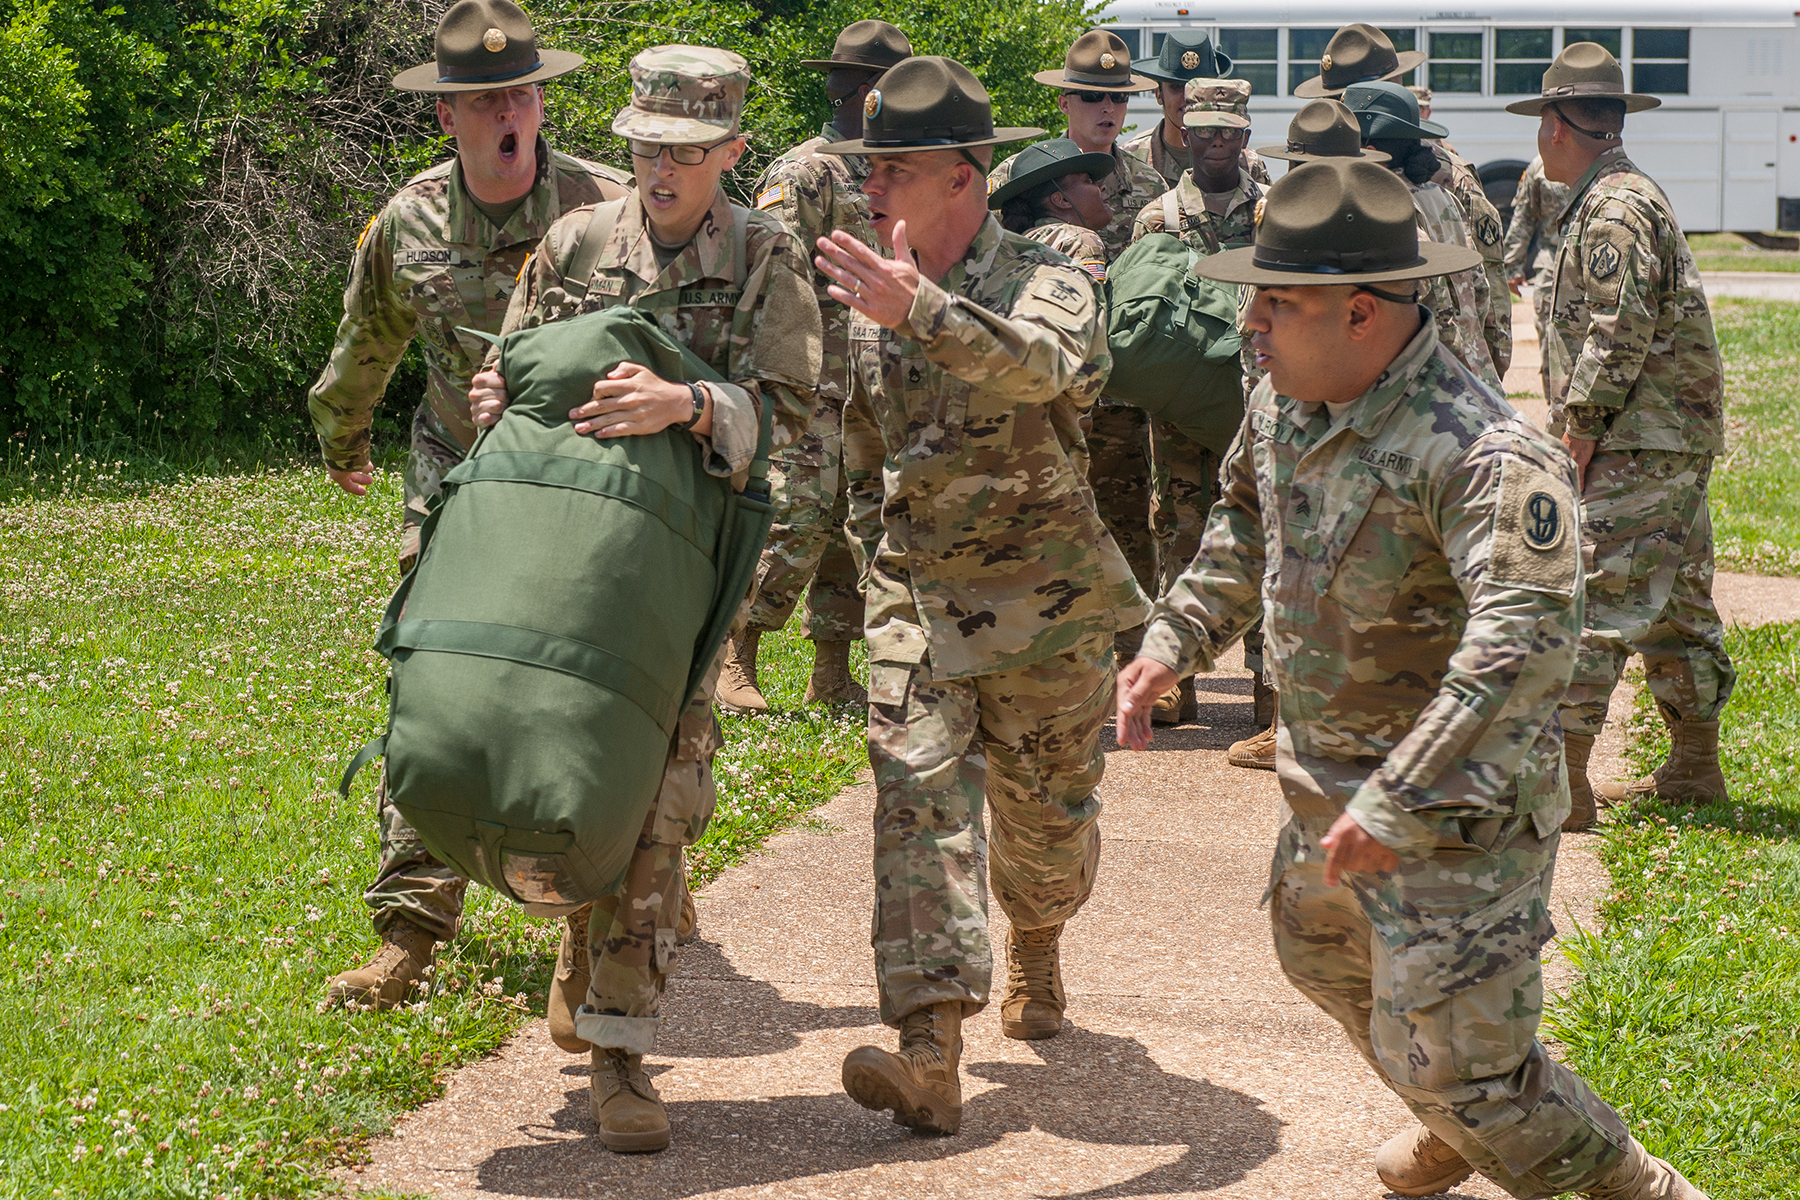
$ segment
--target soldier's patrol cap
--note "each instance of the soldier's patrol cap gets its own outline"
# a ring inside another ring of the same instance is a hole
[[[912,55],[912,47],[906,35],[894,25],[878,20],[860,20],[849,25],[837,36],[830,58],[801,60],[800,66],[825,71],[839,69],[864,70],[880,74]]]
[[[1251,123],[1246,113],[1252,86],[1247,81],[1198,78],[1186,82],[1183,124],[1186,128],[1248,128]]]
[[[446,12],[436,32],[435,60],[401,72],[392,79],[392,87],[402,91],[433,93],[478,91],[540,83],[574,71],[586,61],[579,54],[539,48],[533,27],[524,12],[509,0],[460,0]]]
[[[1433,92],[1430,87],[1417,85],[1407,85],[1407,90],[1413,94],[1422,107],[1431,103],[1433,99]]]
[[[631,139],[672,144],[715,142],[737,134],[750,78],[747,60],[733,52],[715,48],[674,44],[654,47],[640,52],[628,63],[633,95],[629,106],[613,117],[612,132]]]
[[[1131,92],[1153,90],[1157,85],[1155,81],[1133,72],[1129,48],[1117,34],[1105,29],[1093,29],[1079,36],[1067,52],[1063,68],[1038,72],[1032,77],[1038,82],[1063,91],[1120,91]]]
[[[1427,56],[1423,51],[1397,52],[1390,38],[1378,28],[1362,23],[1356,23],[1341,28],[1334,34],[1320,60],[1320,75],[1295,85],[1292,95],[1308,99],[1339,95],[1351,84],[1374,79],[1394,80],[1423,63]]]
[[[1543,76],[1541,96],[1508,103],[1506,112],[1536,117],[1544,108],[1563,100],[1609,99],[1622,101],[1628,114],[1660,107],[1661,100],[1654,96],[1625,92],[1622,68],[1612,54],[1596,42],[1579,42],[1566,46]]]
[[[1355,115],[1365,140],[1390,139],[1433,140],[1447,136],[1447,127],[1421,118],[1418,99],[1406,88],[1388,81],[1371,81],[1351,85],[1344,93],[1343,103]]]
[[[1228,76],[1233,67],[1233,60],[1221,50],[1216,50],[1209,35],[1177,30],[1164,35],[1158,55],[1133,61],[1132,69],[1142,75],[1161,82],[1183,83],[1196,78],[1222,78]]]
[[[912,153],[944,149],[962,149],[1025,140],[1042,135],[1046,131],[1035,127],[994,127],[990,95],[977,77],[964,64],[948,58],[927,55],[908,58],[889,70],[876,88],[867,93],[864,106],[864,137],[820,146],[823,153],[864,155]]]
[[[1054,138],[1035,143],[1022,150],[1012,160],[1011,174],[1006,183],[991,193],[988,202],[989,209],[999,209],[1009,200],[1045,182],[1073,174],[1085,174],[1097,180],[1110,174],[1118,167],[1115,158],[1109,152],[1085,152],[1069,138]]]
[[[1395,172],[1366,159],[1341,158],[1302,163],[1291,169],[1269,189],[1257,218],[1254,245],[1201,258],[1193,269],[1202,276],[1224,282],[1268,286],[1358,286],[1450,274],[1481,265],[1482,257],[1476,249],[1419,240],[1413,198],[1405,182]]]
[[[1379,163],[1389,161],[1386,153],[1362,148],[1363,135],[1357,118],[1341,101],[1334,99],[1317,99],[1309,102],[1300,109],[1290,123],[1286,146],[1257,148],[1256,154],[1297,163],[1336,158],[1361,159]]]

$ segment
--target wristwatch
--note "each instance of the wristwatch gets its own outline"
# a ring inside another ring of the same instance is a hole
[[[692,394],[693,410],[691,418],[679,427],[682,431],[691,431],[699,422],[705,413],[706,393],[697,383],[689,382],[685,384]]]

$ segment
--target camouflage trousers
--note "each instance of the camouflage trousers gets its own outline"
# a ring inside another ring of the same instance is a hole
[[[420,529],[430,510],[429,503],[441,493],[443,477],[463,461],[468,455],[427,402],[421,404],[414,414],[410,448],[403,474],[403,494],[404,498],[400,570],[403,575],[410,571],[419,553]]]
[[[1153,472],[1149,416],[1141,409],[1123,404],[1103,403],[1095,405],[1083,419],[1089,459],[1088,478],[1094,494],[1098,515],[1115,538],[1141,588],[1152,594],[1157,578],[1157,542],[1151,526],[1153,495]],[[1118,632],[1114,641],[1121,656],[1133,657],[1142,640],[1143,625]]]
[[[933,682],[925,665],[873,663],[867,740],[877,788],[874,834],[875,901],[872,931],[881,1020],[893,1027],[907,1014],[940,1001],[959,1000],[968,1016],[989,1002],[993,962],[987,926],[987,883],[1015,928],[1036,929],[1063,923],[1078,911],[1092,890],[1100,852],[1098,788],[1105,765],[1098,737],[1111,712],[1113,670],[1110,634],[1092,634],[1068,653],[1020,668],[972,678]]]
[[[1403,859],[1397,871],[1386,876],[1356,875],[1337,888],[1324,885],[1322,839],[1332,819],[1290,817],[1281,832],[1271,876],[1270,909],[1275,949],[1289,982],[1339,1023],[1376,1073],[1422,1123],[1457,1150],[1471,1165],[1514,1196],[1537,1198],[1582,1191],[1621,1161],[1629,1141],[1622,1120],[1578,1076],[1549,1057],[1536,1037],[1542,1010],[1541,946],[1554,932],[1547,907],[1559,835],[1554,822],[1541,837],[1531,814],[1457,821],[1430,857]]]
[[[1542,395],[1546,397],[1550,396],[1549,350],[1555,336],[1552,326],[1552,313],[1555,275],[1553,268],[1546,267],[1535,272],[1531,279],[1533,311],[1540,349],[1540,376]]]
[[[1712,530],[1706,499],[1712,456],[1639,449],[1596,452],[1588,468],[1583,496],[1583,548],[1588,567],[1583,639],[1560,715],[1565,732],[1597,735],[1602,729],[1612,691],[1631,653],[1644,656],[1647,684],[1663,712],[1679,720],[1715,720],[1732,693],[1736,673],[1723,645],[1723,624],[1710,595],[1714,573]]]
[[[767,632],[783,628],[805,592],[804,636],[811,640],[852,641],[863,637],[863,603],[846,533],[847,501],[842,468],[842,402],[823,395],[802,438],[774,455],[770,472],[771,494],[775,509],[769,540],[760,559],[748,620],[750,631]]]
[[[1157,547],[1156,595],[1166,594],[1197,553],[1207,516],[1217,498],[1219,458],[1165,421],[1151,420],[1150,433],[1154,485],[1151,512],[1151,524]]]

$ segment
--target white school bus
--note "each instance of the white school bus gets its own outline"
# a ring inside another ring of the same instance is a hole
[[[1541,91],[1542,75],[1565,44],[1596,41],[1619,57],[1630,90],[1660,96],[1661,108],[1628,117],[1624,140],[1631,157],[1668,192],[1681,225],[1690,232],[1800,230],[1800,33],[1796,0],[1578,0],[1459,0],[1411,5],[1380,0],[1366,7],[1231,0],[1114,0],[1104,12],[1138,57],[1154,55],[1168,29],[1207,31],[1234,62],[1233,74],[1252,83],[1253,146],[1281,143],[1292,115],[1306,100],[1292,96],[1293,86],[1319,73],[1319,58],[1336,27],[1355,20],[1382,27],[1399,50],[1424,50],[1428,60],[1400,82],[1432,88],[1432,119],[1446,126],[1458,152],[1475,164],[1496,206],[1508,210],[1515,181],[1535,153],[1536,120],[1505,113],[1506,103]],[[1159,115],[1148,96],[1134,102],[1130,113],[1140,129],[1153,127]]]

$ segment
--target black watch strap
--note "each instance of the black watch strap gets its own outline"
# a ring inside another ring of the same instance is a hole
[[[679,427],[684,431],[690,431],[698,424],[705,412],[706,393],[698,383],[689,382],[685,384],[692,393],[693,411],[691,418]]]

